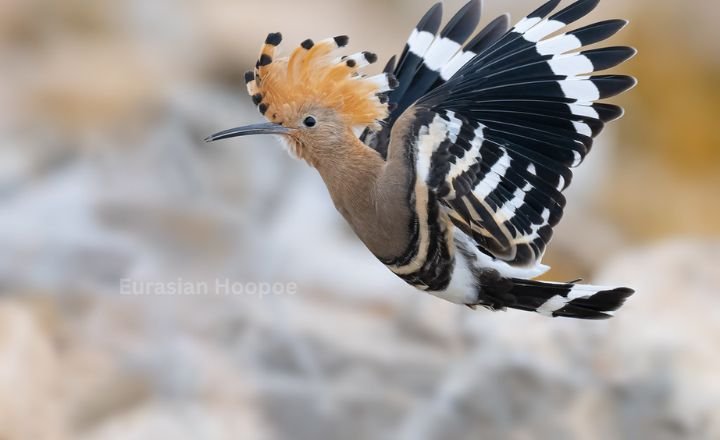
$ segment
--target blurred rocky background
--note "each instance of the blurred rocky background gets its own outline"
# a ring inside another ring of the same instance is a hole
[[[604,0],[590,20],[625,17],[633,23],[609,43],[636,45],[640,55],[621,69],[640,78],[639,86],[620,100],[629,112],[603,134],[569,190],[569,208],[546,258],[552,279],[627,284],[639,291],[616,318],[601,323],[554,320],[522,312],[493,313],[454,306],[408,288],[366,251],[336,214],[316,172],[289,157],[275,141],[257,138],[206,145],[201,140],[211,132],[260,119],[246,94],[242,80],[267,32],[281,30],[287,43],[340,34],[351,35],[351,50],[374,50],[384,59],[396,52],[431,1],[340,1],[0,0],[0,440],[209,439],[720,439],[720,129],[720,37],[720,4],[709,0],[688,2]],[[534,8],[536,0],[485,1],[485,20],[510,9],[515,20]],[[176,286],[178,292],[136,292],[127,286]],[[275,286],[280,294],[259,295],[259,282]],[[460,8],[462,0],[447,0],[446,13]],[[245,290],[227,291],[228,282]]]

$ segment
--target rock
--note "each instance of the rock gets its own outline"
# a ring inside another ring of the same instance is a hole
[[[58,440],[66,438],[64,412],[61,400],[60,376],[58,376],[58,358],[50,339],[40,326],[32,313],[22,306],[8,300],[3,300],[0,304],[0,438],[7,440],[23,440],[27,439],[48,440]]]
[[[720,285],[720,240],[676,239],[628,252],[609,263],[599,274],[599,281],[609,280],[630,285],[637,291],[616,318],[617,322],[606,340],[612,351],[607,363],[608,373],[616,383],[626,411],[618,420],[629,433],[660,433],[662,429],[692,438],[720,438],[720,383],[717,379],[720,363],[720,299],[717,292]]]

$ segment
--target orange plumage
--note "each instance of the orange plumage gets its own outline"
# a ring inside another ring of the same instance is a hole
[[[309,103],[335,109],[350,127],[374,126],[389,115],[387,105],[380,96],[391,89],[386,73],[368,77],[358,73],[361,68],[375,61],[375,55],[365,52],[339,58],[333,53],[347,43],[347,37],[328,38],[317,43],[307,40],[288,57],[275,58],[276,48],[281,39],[280,34],[270,34],[262,47],[260,56],[253,75],[248,78],[248,91],[267,119],[276,123],[283,123],[291,115],[297,113],[298,108]]]

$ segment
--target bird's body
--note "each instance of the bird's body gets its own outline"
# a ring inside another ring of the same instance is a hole
[[[538,312],[546,315],[593,319],[609,317],[633,291],[627,288],[607,288],[571,283],[550,283],[530,280],[550,269],[540,261],[565,205],[564,191],[573,176],[569,168],[580,164],[605,123],[622,115],[620,107],[594,102],[620,93],[635,85],[631,77],[615,75],[583,76],[619,64],[634,55],[633,49],[621,47],[570,52],[609,37],[625,25],[623,20],[604,21],[553,37],[545,38],[588,13],[597,5],[597,0],[581,0],[548,17],[560,1],[551,0],[509,29],[507,16],[498,17],[467,43],[480,18],[480,2],[473,0],[460,10],[440,32],[441,6],[435,4],[416,27],[396,65],[394,56],[381,74],[370,77],[361,76],[357,70],[377,58],[366,52],[334,59],[331,52],[347,43],[347,36],[314,43],[308,39],[288,58],[273,59],[280,34],[269,34],[254,72],[246,76],[250,95],[271,123],[228,130],[213,136],[211,140],[256,133],[280,134],[293,153],[317,169],[326,184],[334,204],[369,250],[396,275],[415,287],[455,303],[496,309],[513,308]]]

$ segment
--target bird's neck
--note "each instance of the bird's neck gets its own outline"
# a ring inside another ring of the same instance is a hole
[[[409,192],[412,185],[411,180],[414,175],[400,159],[385,161],[378,152],[365,145],[353,135],[349,140],[342,145],[333,146],[332,153],[315,164],[327,187],[337,209],[349,223],[357,235],[375,255],[382,259],[391,259],[403,254],[409,245],[410,235],[410,225],[414,218],[409,199]]]

